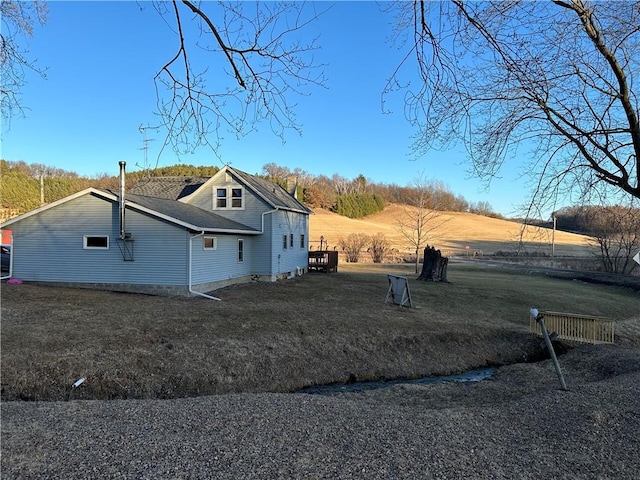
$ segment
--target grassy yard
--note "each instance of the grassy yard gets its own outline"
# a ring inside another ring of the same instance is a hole
[[[449,283],[417,282],[410,265],[341,265],[338,274],[313,273],[292,280],[270,284],[252,283],[215,292],[221,303],[203,298],[175,298],[29,285],[2,285],[2,400],[64,400],[74,382],[84,376],[87,381],[73,392],[73,398],[168,398],[236,392],[292,391],[313,384],[452,373],[486,365],[512,363],[534,355],[540,342],[528,333],[528,310],[532,305],[541,309],[615,317],[619,342],[638,345],[640,325],[638,293],[628,289],[549,278],[522,270],[453,263],[449,267]],[[387,289],[386,273],[408,276],[415,309],[383,304]]]

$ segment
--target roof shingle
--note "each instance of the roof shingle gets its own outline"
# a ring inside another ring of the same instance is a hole
[[[177,220],[181,223],[190,225],[201,231],[227,231],[253,233],[260,233],[256,229],[192,205],[165,198],[161,198],[131,194],[125,195],[125,200],[141,206],[170,218]]]
[[[130,190],[131,194],[143,195],[153,197],[177,200],[189,195],[194,192],[212,177],[167,176],[169,177],[150,177],[140,181],[133,186]]]

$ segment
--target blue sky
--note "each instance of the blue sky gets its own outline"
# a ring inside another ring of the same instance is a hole
[[[43,164],[89,176],[102,174],[117,175],[119,160],[126,160],[129,170],[137,170],[144,165],[143,137],[138,127],[158,124],[153,76],[176,51],[177,39],[148,2],[64,2],[50,1],[48,23],[36,30],[26,47],[39,66],[46,69],[47,80],[28,73],[21,101],[27,109],[25,118],[16,116],[2,128],[2,159]],[[372,181],[386,184],[409,185],[422,171],[427,178],[443,182],[454,193],[472,202],[487,201],[498,212],[508,216],[518,213],[517,207],[527,201],[527,192],[517,164],[509,163],[486,191],[482,182],[469,177],[466,153],[462,145],[447,152],[430,152],[416,160],[411,155],[412,136],[416,133],[404,118],[401,94],[390,98],[391,114],[382,114],[380,92],[405,53],[386,42],[392,31],[393,17],[380,11],[376,2],[337,2],[314,25],[309,34],[320,32],[318,59],[325,64],[326,89],[312,89],[310,96],[297,99],[296,116],[304,131],[301,136],[294,132],[288,133],[285,144],[265,125],[257,132],[239,140],[228,134],[219,152],[223,161],[249,173],[260,173],[264,164],[271,163],[305,170],[314,175],[339,175],[351,179],[361,174]],[[196,165],[223,165],[209,150],[204,148],[178,159],[166,150],[157,162],[160,167],[181,162]],[[148,130],[148,164],[155,165],[163,134]],[[321,2],[320,9],[333,4]]]

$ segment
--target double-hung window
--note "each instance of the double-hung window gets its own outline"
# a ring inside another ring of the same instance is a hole
[[[219,187],[215,189],[214,209],[244,209],[244,191],[242,187]]]

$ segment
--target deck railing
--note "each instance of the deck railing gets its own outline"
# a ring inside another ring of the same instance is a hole
[[[320,250],[318,251],[308,251],[308,266],[309,270],[314,270],[326,272],[336,272],[338,268],[338,251],[333,251]]]
[[[546,311],[548,312],[543,312],[545,325],[549,333],[555,332],[558,339],[573,342],[597,344],[601,343],[608,344],[614,344],[614,338],[615,322],[613,319],[602,317]],[[535,334],[542,336],[540,324],[530,315],[530,331]]]

